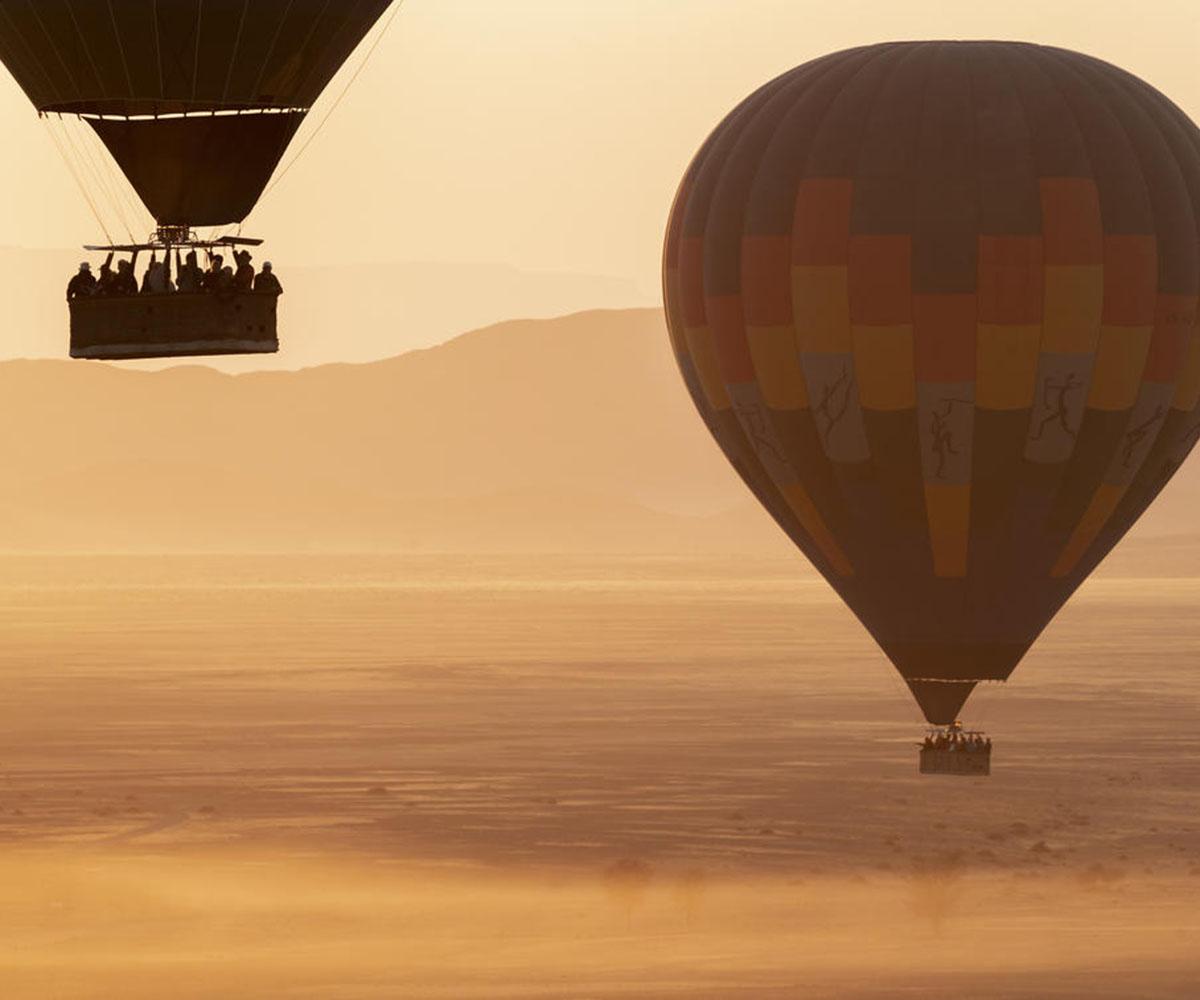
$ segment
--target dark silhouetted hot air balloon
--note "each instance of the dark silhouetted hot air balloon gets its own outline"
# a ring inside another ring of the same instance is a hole
[[[78,115],[96,132],[159,226],[154,237],[140,248],[211,246],[193,235],[193,227],[240,223],[252,209],[316,98],[392,0],[9,0],[0,0],[0,58],[41,114]],[[93,333],[90,357],[130,356],[139,345],[150,355],[217,352],[196,347],[195,341],[205,339],[204,318],[179,302],[157,304],[159,317],[131,316],[129,331],[107,330],[106,316],[116,307],[86,303],[106,314],[88,317]],[[257,315],[219,350],[275,350],[274,301],[270,302],[269,331],[259,328],[268,317]]]
[[[979,681],[1005,681],[1056,612],[1158,494],[1200,437],[1200,347],[1197,343],[1197,297],[1200,290],[1200,131],[1156,89],[1112,65],[1073,52],[1021,43],[907,42],[869,46],[822,57],[777,78],[746,99],[713,132],[686,173],[670,220],[665,253],[665,297],[673,347],[687,387],[714,437],[752,491],[866,626],[903,676],[930,724],[951,725]]]

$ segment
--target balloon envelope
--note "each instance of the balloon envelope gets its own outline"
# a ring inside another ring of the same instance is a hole
[[[876,45],[829,55],[791,71],[751,95],[717,127],[688,169],[670,218],[664,262],[665,297],[673,347],[686,384],[706,424],[749,487],[868,628],[908,683],[930,722],[948,724],[980,680],[1005,680],[1055,613],[1160,491],[1200,437],[1197,295],[1200,290],[1200,134],[1187,116],[1149,85],[1110,65],[1076,53],[1021,43],[918,42]]]
[[[392,0],[105,0],[0,0],[0,58],[40,112],[85,115],[160,225],[218,225],[242,220],[254,205],[312,103]]]

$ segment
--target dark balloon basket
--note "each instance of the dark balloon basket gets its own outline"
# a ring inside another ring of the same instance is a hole
[[[991,748],[984,749],[973,749],[922,747],[920,754],[920,773],[924,774],[979,777],[990,775]]]
[[[276,294],[248,293],[232,294],[175,294],[82,298],[70,302],[71,324],[70,356],[78,359],[117,360],[217,355],[274,353],[278,351]]]

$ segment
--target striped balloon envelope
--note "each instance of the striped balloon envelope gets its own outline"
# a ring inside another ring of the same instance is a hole
[[[704,421],[750,489],[861,620],[900,672],[931,724],[952,723],[978,681],[1005,681],[1051,618],[1159,493],[1200,437],[1200,348],[1197,344],[1197,298],[1200,291],[1200,132],[1184,113],[1151,86],[1112,65],[1066,50],[1008,42],[903,42],[842,51],[800,66],[753,93],[716,128],[689,167],[669,221],[663,270],[668,323],[680,370]]]

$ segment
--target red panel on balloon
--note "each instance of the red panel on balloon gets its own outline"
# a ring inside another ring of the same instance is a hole
[[[1039,322],[1043,314],[1044,274],[1043,244],[1041,237],[1021,236],[984,236],[979,239],[978,274],[979,322],[1000,325],[1025,325]]]
[[[1149,326],[1154,322],[1157,303],[1158,268],[1156,239],[1152,236],[1122,235],[1104,237],[1104,293],[1103,322],[1110,325],[1127,326]]]
[[[853,236],[849,248],[849,298],[851,322],[863,325],[896,325],[910,322],[912,317],[911,260],[911,238],[907,236]]]
[[[841,265],[847,263],[853,181],[843,178],[810,178],[802,181],[798,189],[794,227],[793,259],[796,264],[824,265]]]
[[[1103,232],[1098,191],[1095,182],[1089,178],[1042,178],[1041,183],[1045,259],[1047,264],[1097,264],[1103,261]]]
[[[917,295],[913,301],[914,323],[914,369],[918,382],[973,382],[976,374],[977,314],[976,295]]]

